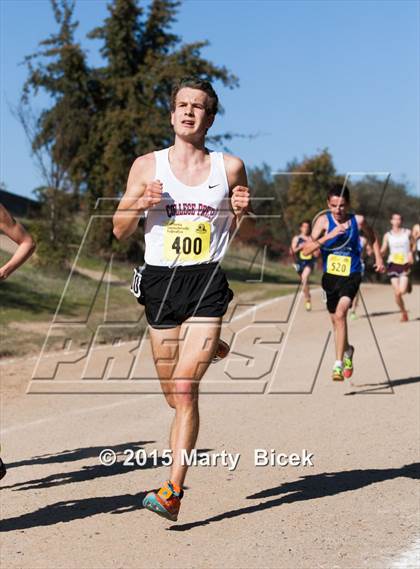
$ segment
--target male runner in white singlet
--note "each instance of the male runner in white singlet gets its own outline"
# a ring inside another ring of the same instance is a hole
[[[390,278],[394,291],[395,300],[400,311],[401,315],[400,322],[408,322],[408,316],[403,299],[403,295],[409,292],[409,276],[411,268],[413,264],[413,254],[411,248],[411,230],[402,227],[402,216],[398,213],[393,213],[390,220],[391,228],[384,236],[382,244],[381,253],[384,255],[389,248],[389,254],[387,262],[387,274]]]
[[[35,249],[35,243],[31,236],[20,223],[13,218],[4,206],[0,204],[0,231],[9,237],[18,246],[11,258],[6,261],[3,265],[0,265],[0,282],[5,280],[31,256]],[[0,457],[0,479],[4,477],[6,473],[6,468]]]
[[[175,134],[175,141],[172,147],[144,155],[136,159],[130,171],[126,192],[119,205],[114,217],[114,234],[119,239],[127,238],[135,231],[141,214],[145,212],[145,267],[141,274],[139,302],[145,306],[146,317],[149,324],[154,361],[168,405],[176,411],[169,436],[173,462],[170,478],[157,492],[149,492],[143,502],[143,506],[170,520],[177,521],[187,468],[182,459],[182,451],[190,452],[195,447],[199,426],[198,393],[199,383],[217,350],[222,318],[233,295],[224,273],[219,265],[227,248],[233,223],[249,223],[248,215],[249,193],[244,163],[238,158],[217,152],[209,152],[205,146],[205,135],[213,123],[218,107],[218,98],[209,82],[187,78],[173,88],[171,103],[171,121]]]

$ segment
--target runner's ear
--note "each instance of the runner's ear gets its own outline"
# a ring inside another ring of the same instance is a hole
[[[206,134],[209,129],[210,129],[213,124],[215,119],[215,115],[213,114],[207,114],[207,127]]]

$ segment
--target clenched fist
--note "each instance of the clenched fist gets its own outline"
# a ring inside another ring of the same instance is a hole
[[[339,224],[337,224],[335,228],[331,231],[329,232],[328,237],[331,238],[335,237],[344,233],[350,226],[350,222],[349,221]]]
[[[248,188],[244,186],[236,186],[232,191],[231,204],[235,215],[238,216],[244,214],[247,210],[249,205],[250,199],[250,193]]]
[[[158,180],[154,180],[146,186],[143,196],[139,199],[138,204],[141,209],[145,210],[155,206],[160,202],[162,198],[163,184]]]
[[[3,280],[5,280],[9,275],[9,273],[5,267],[0,267],[0,281]]]

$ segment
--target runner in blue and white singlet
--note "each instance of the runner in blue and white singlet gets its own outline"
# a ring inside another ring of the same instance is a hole
[[[332,379],[336,381],[341,381],[352,376],[353,371],[353,361],[354,347],[348,343],[347,314],[359,290],[362,268],[360,241],[360,230],[364,233],[371,244],[375,255],[376,268],[377,272],[383,272],[384,268],[378,241],[375,234],[363,216],[349,213],[350,199],[349,191],[340,184],[334,184],[329,191],[327,200],[328,210],[320,214],[313,225],[312,234],[312,242],[307,244],[303,249],[304,254],[310,254],[320,249],[323,261],[323,270],[322,285],[326,298],[327,309],[330,313],[336,342],[336,360],[333,366]]]
[[[331,238],[323,243],[321,250],[323,265],[323,272],[339,276],[348,276],[352,274],[361,274],[362,270],[359,227],[354,214],[348,214],[348,226],[344,232]],[[331,234],[338,224],[329,210],[326,214],[328,224],[326,232]]]

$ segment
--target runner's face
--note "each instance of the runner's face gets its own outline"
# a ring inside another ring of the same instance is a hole
[[[214,115],[209,115],[206,110],[208,107],[208,95],[200,90],[186,87],[177,92],[175,103],[175,109],[171,114],[171,123],[174,128],[175,134],[180,137],[189,140],[197,139],[204,136],[212,124],[214,119]]]
[[[391,220],[390,220],[392,228],[397,229],[399,229],[400,228],[402,224],[402,220],[400,215],[394,214],[393,216],[392,214]]]
[[[301,226],[301,231],[302,235],[308,236],[310,233],[310,225],[307,223],[303,223]]]
[[[331,212],[334,217],[338,222],[342,222],[346,220],[348,208],[349,205],[345,199],[345,198],[338,196],[331,196],[328,200],[328,206]]]

